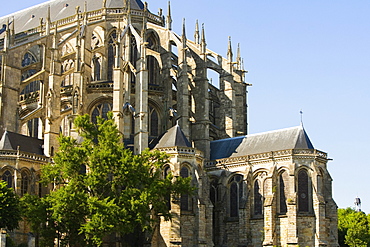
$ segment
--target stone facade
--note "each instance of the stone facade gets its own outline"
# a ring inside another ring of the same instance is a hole
[[[112,111],[126,146],[138,154],[147,147],[160,149],[170,155],[170,163],[163,170],[178,176],[192,177],[192,184],[198,188],[196,194],[170,198],[170,206],[173,217],[168,223],[160,219],[150,246],[337,246],[337,224],[336,205],[332,197],[331,178],[327,170],[327,154],[314,149],[303,127],[255,135],[247,135],[247,121],[245,72],[239,48],[234,59],[230,40],[226,58],[208,49],[204,27],[195,24],[194,41],[187,38],[184,22],[181,36],[173,31],[170,5],[165,17],[161,9],[157,15],[150,12],[147,4],[137,0],[76,0],[72,2],[54,0],[0,19],[5,28],[0,34],[0,132],[3,136],[0,153],[1,176],[20,194],[29,193],[44,194],[49,190],[38,185],[39,168],[51,159],[58,146],[57,138],[59,134],[77,137],[73,122],[75,115],[89,113],[95,122],[97,116],[105,117],[108,111]],[[218,86],[212,85],[207,75],[209,69],[219,74]],[[13,146],[17,139],[15,132],[32,138]],[[41,141],[42,154],[25,148],[36,144]],[[26,233],[28,229],[25,225],[21,230]]]

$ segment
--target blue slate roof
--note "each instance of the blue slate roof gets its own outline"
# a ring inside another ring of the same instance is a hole
[[[211,155],[210,159],[213,160],[231,157],[235,157],[281,150],[292,149],[314,149],[314,148],[306,132],[302,126],[294,127],[261,133],[232,138],[213,141],[211,143]]]
[[[31,137],[16,133],[8,131],[5,131],[0,141],[0,150],[17,150],[19,146],[20,151],[37,154],[42,155],[44,155],[42,147],[43,145],[43,140]]]

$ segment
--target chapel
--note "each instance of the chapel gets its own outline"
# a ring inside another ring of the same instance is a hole
[[[190,39],[184,21],[182,33],[178,34],[172,30],[171,5],[165,6],[166,14],[160,9],[156,14],[149,9],[149,4],[140,0],[52,0],[0,18],[0,157],[0,177],[21,196],[27,193],[43,196],[52,188],[40,184],[40,170],[43,165],[53,161],[53,156],[58,150],[58,135],[78,137],[73,121],[77,115],[90,114],[92,122],[96,122],[98,116],[105,118],[108,112],[112,112],[125,146],[137,154],[147,148],[165,151],[170,157],[170,163],[163,168],[164,176],[170,172],[176,176],[189,177],[198,191],[193,195],[186,195],[170,200],[170,210],[173,216],[170,221],[160,220],[151,240],[145,246],[167,247],[172,246],[216,246],[221,247],[248,246],[337,246],[337,207],[332,195],[332,179],[327,168],[329,159],[327,154],[315,148],[302,125],[262,133],[248,134],[247,90],[246,74],[238,45],[235,55],[229,40],[226,58],[209,49],[204,26],[196,22]],[[31,229],[23,222],[19,229],[9,234],[19,244],[28,242]],[[106,242],[103,246],[119,246],[121,239],[115,238]],[[208,75],[216,72],[218,82],[212,81]]]

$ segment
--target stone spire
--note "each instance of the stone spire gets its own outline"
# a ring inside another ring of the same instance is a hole
[[[233,61],[233,55],[231,41],[231,37],[229,36],[228,46],[227,57],[230,63],[234,62]]]
[[[203,54],[206,54],[206,47],[207,43],[206,45],[205,31],[204,24],[202,24],[202,28],[201,39],[201,49]]]
[[[237,54],[236,63],[237,61],[237,66],[238,70],[242,70],[242,62],[240,50],[240,43],[238,43]]]
[[[182,38],[182,42],[185,49],[186,46],[186,32],[185,21],[185,17],[183,20]]]
[[[47,10],[46,25],[46,35],[50,35],[51,20],[50,9],[50,5],[49,5]]]
[[[127,14],[127,20],[128,24],[131,24],[131,5],[129,1],[131,0],[126,0]]]
[[[171,11],[170,0],[168,3],[168,12],[166,21],[167,29],[172,30],[172,22]]]
[[[194,39],[196,44],[199,44],[199,38],[200,40],[199,31],[199,27],[198,20],[196,20],[196,24],[195,28]]]

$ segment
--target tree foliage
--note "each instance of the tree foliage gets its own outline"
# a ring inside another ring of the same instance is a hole
[[[5,228],[11,231],[12,230],[17,229],[19,220],[21,220],[21,213],[20,208],[19,199],[15,193],[14,192],[12,188],[8,188],[6,182],[2,180],[0,180],[0,228]]]
[[[370,246],[370,227],[369,222],[370,215],[367,215],[363,212],[358,212],[351,208],[347,208],[345,209],[338,209],[338,234],[339,242],[340,246],[350,246],[363,247]]]
[[[122,236],[133,232],[137,229],[150,230],[156,215],[164,216],[167,220],[171,217],[164,199],[168,194],[190,193],[192,189],[188,179],[174,178],[171,175],[163,178],[161,168],[168,162],[167,155],[156,150],[152,151],[146,150],[138,155],[133,155],[129,149],[125,149],[121,141],[121,136],[112,118],[112,114],[108,114],[108,120],[98,119],[97,124],[91,123],[88,115],[76,117],[75,124],[83,141],[79,142],[71,137],[59,136],[60,148],[54,158],[54,163],[44,166],[42,170],[42,179],[44,183],[55,184],[55,189],[47,197],[38,200],[40,206],[30,210],[28,220],[32,222],[33,229],[46,236],[53,236],[52,231],[60,239],[61,245],[80,246],[92,246],[101,245],[103,237],[112,233],[118,233]],[[42,224],[38,222],[40,218],[30,216],[31,211],[43,212]],[[40,226],[45,226],[45,230],[38,228]],[[29,197],[30,201],[36,199]]]

